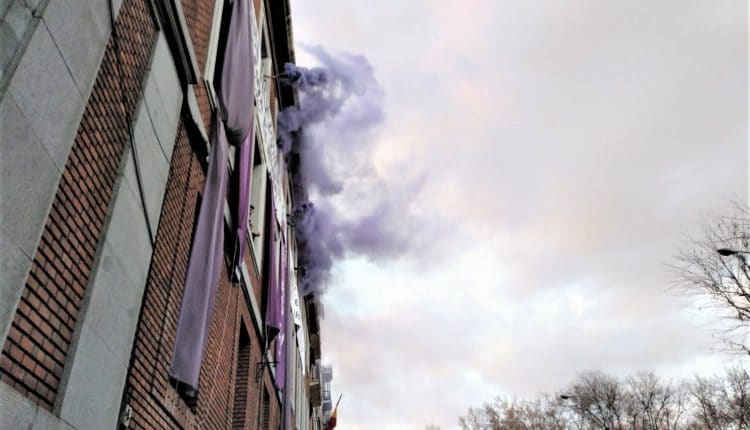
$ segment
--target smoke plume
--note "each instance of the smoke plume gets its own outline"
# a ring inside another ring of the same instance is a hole
[[[384,119],[384,92],[375,77],[373,68],[363,55],[333,54],[319,47],[304,47],[322,66],[313,68],[302,68],[289,63],[277,78],[280,83],[296,88],[300,104],[282,110],[278,118],[278,145],[286,156],[299,157],[295,186],[297,203],[294,209],[294,220],[302,269],[302,288],[305,293],[319,294],[325,289],[332,265],[342,257],[358,255],[372,259],[397,258],[415,246],[409,230],[413,231],[409,203],[423,185],[419,179],[397,184],[386,180],[378,172],[373,160],[373,153],[379,129]]]

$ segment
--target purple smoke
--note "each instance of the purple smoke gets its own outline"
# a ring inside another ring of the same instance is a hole
[[[298,88],[304,90],[314,87],[318,87],[326,84],[328,80],[328,70],[320,68],[301,69],[291,63],[286,63],[284,67],[284,71],[279,75],[279,79],[284,83]]]
[[[351,255],[359,255],[374,259],[398,257],[416,246],[412,236],[415,223],[409,213],[409,203],[422,186],[420,180],[404,184],[389,183],[379,175],[373,161],[377,133],[384,119],[384,93],[368,60],[361,55],[343,54],[332,55],[320,46],[304,48],[320,62],[320,67],[306,69],[289,63],[278,77],[280,84],[294,86],[299,96],[299,105],[284,109],[278,116],[278,143],[283,153],[297,155],[300,160],[295,182],[300,202],[295,206],[293,216],[299,245],[303,292],[317,294],[323,291],[330,276],[330,269],[336,260]]]

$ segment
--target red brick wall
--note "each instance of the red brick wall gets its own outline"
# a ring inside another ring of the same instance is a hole
[[[251,365],[251,345],[246,329],[243,325],[240,329],[237,358],[235,373],[235,392],[234,399],[232,429],[244,429],[250,418],[252,405],[248,402],[249,386],[251,375],[250,369]]]
[[[115,178],[127,138],[127,131],[122,108],[126,109],[132,117],[150,58],[155,32],[148,2],[144,0],[125,0],[120,11],[117,24],[123,61],[123,77],[119,74],[112,37],[108,42],[102,63],[61,178],[25,287],[0,358],[0,378],[43,408],[52,409],[95,256],[101,237],[106,215],[110,205]],[[129,97],[126,107],[120,105],[120,81]]]
[[[124,108],[133,116],[155,39],[155,30],[147,0],[124,0],[117,22],[122,53],[123,77],[128,103],[122,107],[118,84],[120,80],[112,40],[108,45],[60,183],[15,316],[0,358],[0,379],[45,409],[52,410],[94,260],[101,238],[127,136]],[[278,428],[280,416],[279,406],[268,371],[259,385],[254,379],[255,365],[262,360],[260,341],[256,335],[241,289],[229,283],[225,267],[221,278],[202,369],[195,413],[191,412],[169,384],[167,371],[171,357],[198,198],[204,184],[204,174],[197,155],[192,150],[188,134],[181,125],[176,141],[151,263],[125,390],[125,401],[133,410],[132,428],[177,428],[194,427],[220,429],[231,427],[237,406],[235,384],[240,326],[244,324],[249,335],[249,350],[242,355],[249,360],[250,379],[246,384],[245,428],[254,428],[258,421],[260,392],[265,388],[270,394],[271,428]],[[204,68],[213,2],[182,0],[200,68]],[[202,85],[197,85],[196,92],[203,117],[209,127],[210,111],[207,95]],[[253,278],[253,291],[261,304],[261,281]]]
[[[133,359],[126,385],[125,401],[133,410],[132,428],[164,429],[197,427],[211,429],[241,428],[254,429],[258,420],[260,392],[264,386],[270,393],[274,392],[270,374],[266,372],[260,384],[255,379],[255,365],[262,361],[261,342],[254,329],[241,287],[230,285],[226,264],[222,271],[200,375],[197,401],[192,411],[170,383],[168,373],[182,298],[196,213],[205,178],[198,156],[192,150],[189,133],[181,126],[175,145],[155,245],[133,352]],[[214,1],[181,0],[200,70],[204,71],[214,8]],[[208,129],[212,126],[210,106],[204,84],[200,83],[195,88],[202,117]],[[272,428],[278,428],[280,417],[280,404],[272,394],[270,404]],[[247,347],[239,351],[241,330],[248,334]],[[254,290],[260,291],[260,280],[253,279]]]
[[[188,26],[195,54],[196,54],[199,70],[203,71],[205,68],[208,43],[210,35],[215,4],[214,0],[181,0],[183,10]]]
[[[207,52],[211,29],[215,4],[214,0],[181,0],[184,14],[187,22],[197,61],[201,76],[205,70],[205,66],[207,59]],[[211,112],[209,100],[206,88],[202,82],[194,87],[202,117],[205,124],[211,123]]]
[[[227,274],[227,265],[223,267],[199,381],[197,404],[192,413],[169,383],[168,372],[182,297],[198,197],[202,190],[205,178],[199,160],[190,145],[188,133],[181,128],[174,150],[150,271],[148,277],[143,308],[137,332],[132,365],[126,387],[126,401],[133,410],[132,428],[164,429],[197,427],[213,429],[232,428],[237,407],[237,368],[239,336],[241,323],[249,335],[248,349],[242,356],[251,375],[250,381],[245,380],[245,396],[244,428],[255,428],[260,388],[264,386],[273,394],[270,376],[267,372],[261,385],[256,382],[254,376],[255,364],[261,361],[261,346],[254,330],[241,288],[230,284]],[[272,420],[277,426],[280,415],[279,404],[272,395]]]

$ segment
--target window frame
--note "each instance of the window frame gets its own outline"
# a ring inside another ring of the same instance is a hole
[[[196,56],[187,23],[182,6],[181,1],[177,0],[157,0],[152,3],[159,27],[163,31],[168,44],[171,49],[180,80],[183,85],[188,85],[197,84],[200,79],[200,74]]]
[[[264,256],[264,242],[266,231],[267,215],[266,217],[267,208],[268,178],[264,151],[262,150],[259,135],[256,129],[254,150],[255,152],[253,165],[251,173],[251,193],[247,232],[248,236],[247,240],[248,246],[253,263],[256,276],[260,279],[262,271]]]
[[[206,61],[203,74],[203,84],[207,91],[210,105],[212,111],[216,111],[218,104],[217,94],[213,82],[215,77],[216,65],[218,55],[219,43],[221,36],[224,10],[224,6],[228,4],[231,5],[231,0],[215,0],[214,9],[210,34],[207,48]]]

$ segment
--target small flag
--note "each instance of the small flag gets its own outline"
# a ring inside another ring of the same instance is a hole
[[[326,430],[334,430],[336,426],[337,422],[337,409],[342,396],[342,394],[341,394],[338,399],[330,418],[326,426]]]

